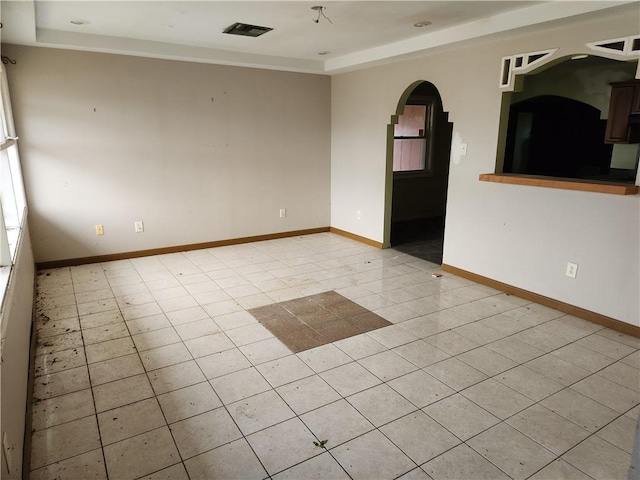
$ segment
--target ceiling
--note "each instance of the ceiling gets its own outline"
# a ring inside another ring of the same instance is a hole
[[[605,9],[617,7],[630,1],[558,1],[544,2],[503,0],[499,1],[333,1],[329,0],[283,1],[144,1],[88,0],[63,1],[1,0],[2,42],[38,46],[114,53],[210,63],[245,66],[302,72],[332,74],[396,60],[442,48],[453,43],[464,42],[581,15],[595,15]],[[235,21],[269,27],[273,30],[257,38],[227,35],[221,32]],[[324,5],[324,18],[310,7]],[[422,28],[413,25],[424,21],[432,23]]]

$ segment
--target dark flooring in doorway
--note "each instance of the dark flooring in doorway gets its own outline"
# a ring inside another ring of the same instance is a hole
[[[437,264],[442,264],[442,260],[444,233],[444,217],[435,217],[437,218],[424,219],[393,223],[391,233],[391,247],[399,251],[422,259]]]

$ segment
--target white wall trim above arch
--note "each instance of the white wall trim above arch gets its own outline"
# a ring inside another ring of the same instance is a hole
[[[525,53],[520,53],[502,58],[499,87],[508,91],[513,91],[515,86],[514,78],[516,74],[526,73],[531,70],[549,62],[553,56],[558,50],[557,48]]]
[[[634,56],[640,56],[640,35],[635,35],[633,36],[624,37],[587,43],[587,47],[595,51],[627,57]],[[620,45],[620,48],[615,47],[614,45]]]

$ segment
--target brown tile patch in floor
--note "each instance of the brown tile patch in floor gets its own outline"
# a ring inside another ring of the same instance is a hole
[[[252,315],[291,350],[296,353],[387,326],[392,324],[374,313],[333,291],[329,291],[315,295],[260,307],[249,310]]]

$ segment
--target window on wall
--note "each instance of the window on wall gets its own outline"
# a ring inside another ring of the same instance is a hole
[[[18,145],[14,127],[5,69],[0,64],[0,213],[0,267],[10,267],[13,263],[17,245],[26,212],[26,201],[18,150]]]
[[[432,149],[433,113],[433,101],[426,100],[419,103],[417,102],[405,105],[403,114],[398,117],[398,122],[394,127],[393,171],[397,173],[401,172],[430,173],[432,165],[431,157]]]

